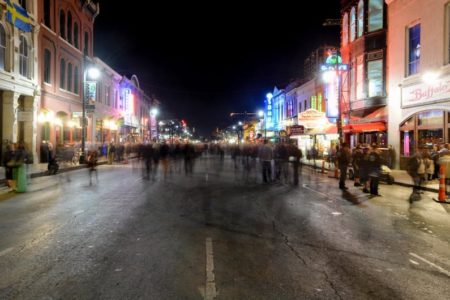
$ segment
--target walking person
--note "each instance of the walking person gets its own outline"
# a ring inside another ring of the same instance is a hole
[[[351,154],[349,149],[349,145],[346,143],[342,143],[341,147],[340,148],[336,153],[338,165],[340,173],[339,180],[339,188],[343,190],[347,190],[348,189],[345,185],[345,181],[347,176],[347,169],[351,159]]]
[[[111,163],[113,163],[116,150],[115,146],[113,141],[111,141],[111,142],[108,146],[108,164],[111,165],[113,164]]]
[[[295,145],[294,144],[290,144],[288,150],[289,155],[289,159],[292,163],[293,169],[293,183],[296,187],[297,186],[299,182],[299,169],[301,165],[302,153],[300,149]]]
[[[97,170],[98,156],[98,151],[94,149],[88,152],[88,162],[89,180],[89,184],[92,185],[92,173],[95,172],[96,176],[96,183],[98,183],[98,174]]]
[[[371,150],[369,154],[369,166],[370,190],[370,194],[374,196],[381,196],[378,191],[379,184],[379,180],[381,169],[382,161],[380,153],[377,145],[373,144]]]
[[[363,152],[361,148],[361,145],[357,145],[352,154],[352,164],[354,172],[354,186],[357,187],[362,186],[362,184],[360,182],[360,171],[361,163],[363,156]]]
[[[259,158],[262,165],[262,178],[264,183],[270,183],[272,180],[272,170],[271,165],[273,157],[273,151],[268,142],[267,140],[264,140],[264,144],[260,147],[259,152]]]

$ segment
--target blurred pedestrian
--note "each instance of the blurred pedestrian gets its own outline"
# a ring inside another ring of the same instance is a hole
[[[94,149],[88,151],[88,157],[87,155],[89,178],[89,184],[92,185],[92,173],[95,172],[96,178],[96,183],[98,183],[98,174],[97,170],[98,156],[98,151]]]
[[[270,183],[272,180],[272,170],[271,165],[273,157],[273,153],[272,149],[269,144],[268,146],[268,142],[265,138],[264,143],[260,148],[259,151],[259,158],[262,165],[262,178],[264,183]]]
[[[347,176],[347,170],[349,163],[350,165],[351,158],[351,154],[350,152],[348,143],[343,142],[337,153],[336,153],[338,165],[340,173],[339,180],[339,188],[343,190],[347,190],[348,189],[345,185],[345,181]]]

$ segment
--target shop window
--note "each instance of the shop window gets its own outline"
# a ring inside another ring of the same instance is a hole
[[[364,34],[364,0],[360,0],[358,6],[358,10],[357,31],[357,36],[360,37]]]
[[[369,61],[367,65],[368,73],[368,96],[370,97],[383,96],[383,61],[381,58],[380,60],[370,61]]]
[[[351,10],[350,15],[350,40],[351,42],[355,40],[356,36],[356,13],[355,8],[354,6]]]
[[[342,26],[342,42],[343,46],[347,45],[348,43],[348,13],[345,13],[343,17]]]
[[[49,49],[45,49],[44,52],[44,82],[47,83],[51,83],[51,53]]]
[[[383,27],[383,14],[384,0],[369,0],[368,15],[368,31],[371,32],[382,29]]]
[[[351,102],[356,101],[356,97],[355,93],[356,87],[356,64],[354,60],[352,63],[352,65],[350,71],[350,100]]]
[[[408,68],[407,72],[408,76],[413,75],[419,72],[421,51],[420,48],[420,38],[421,30],[420,23],[408,29],[408,43],[407,47],[408,51]]]
[[[443,131],[442,127],[439,129],[428,129],[418,130],[418,145],[422,147],[432,148],[434,144],[435,145],[438,145],[443,144]]]
[[[418,113],[418,126],[436,126],[442,128],[444,121],[443,116],[443,112],[439,110],[430,110],[432,111],[421,112],[423,113]]]
[[[5,70],[6,66],[6,33],[4,28],[3,25],[0,24],[0,69]]]

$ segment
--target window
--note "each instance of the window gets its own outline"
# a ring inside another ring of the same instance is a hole
[[[411,75],[415,74],[419,72],[420,62],[420,33],[421,31],[420,24],[418,24],[408,29],[408,70],[407,72],[408,76]]]
[[[363,35],[364,31],[364,1],[362,0],[360,0],[358,6],[358,15],[357,32],[357,36],[360,37]]]
[[[379,60],[369,61],[367,65],[368,79],[368,96],[370,97],[383,96],[383,60],[381,59]]]
[[[0,69],[5,70],[6,66],[6,33],[4,28],[0,23]]]
[[[51,12],[50,4],[50,0],[44,0],[44,23],[47,27],[51,28],[51,15],[50,10]]]
[[[68,91],[72,91],[73,74],[72,71],[73,73],[72,64],[70,63],[68,63],[68,68],[67,75],[68,73],[67,80],[67,89]]]
[[[343,17],[342,26],[342,43],[344,46],[348,44],[348,13],[345,13]]]
[[[317,110],[323,112],[325,111],[323,105],[323,98],[321,93],[318,93],[317,98]]]
[[[67,39],[69,43],[72,43],[72,15],[70,11],[69,10],[67,17]]]
[[[378,30],[383,28],[383,12],[384,0],[369,0],[368,17],[368,31],[371,32]]]
[[[79,92],[79,71],[77,66],[75,66],[74,71],[74,90],[73,90],[75,94],[78,94]]]
[[[65,31],[65,14],[63,10],[61,10],[60,13],[60,36],[65,39],[66,38]]]
[[[46,49],[44,51],[44,82],[49,83],[51,83],[51,54],[50,50]]]
[[[89,34],[86,32],[85,31],[84,38],[84,54],[87,55],[88,55],[89,43]]]
[[[357,100],[356,97],[355,90],[356,92],[356,62],[355,59],[352,63],[352,65],[350,71],[350,101],[352,102]]]
[[[360,100],[364,98],[364,56],[362,55],[357,58],[356,81],[356,96],[357,100]]]
[[[26,11],[27,9],[27,1],[25,0],[20,0],[18,1],[21,7],[22,6]]]
[[[26,38],[23,36],[20,37],[19,57],[19,72],[22,76],[27,77],[28,77],[28,47]]]
[[[317,98],[315,95],[311,97],[311,108],[313,109],[317,109]]]
[[[354,6],[351,10],[350,17],[350,40],[351,42],[355,40],[356,36],[356,14]]]
[[[60,66],[60,87],[61,89],[65,89],[65,78],[66,68],[66,64],[64,59],[61,59]]]
[[[78,23],[75,22],[74,25],[74,32],[73,36],[74,40],[74,46],[77,48],[79,48],[79,34]]]

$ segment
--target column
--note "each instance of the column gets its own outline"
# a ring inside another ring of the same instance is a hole
[[[3,94],[3,125],[2,123],[3,130],[3,139],[13,143],[17,142],[18,136],[18,124],[17,117],[19,93],[9,91],[5,91]]]

